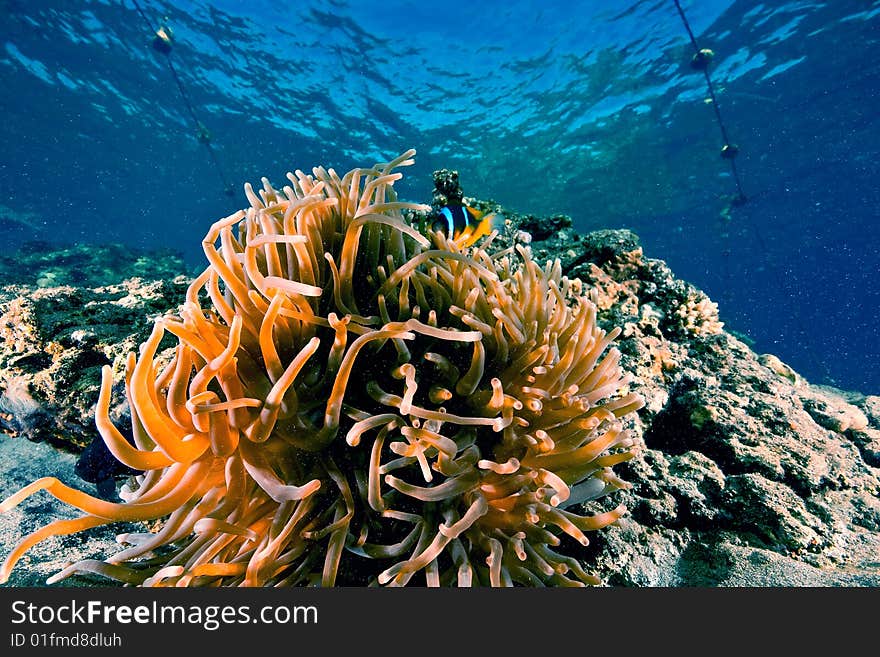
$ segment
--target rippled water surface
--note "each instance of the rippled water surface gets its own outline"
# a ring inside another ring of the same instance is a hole
[[[703,76],[688,65],[694,50],[673,0],[381,2],[153,1],[0,0],[2,105],[0,171],[0,217],[10,250],[27,240],[106,242],[178,247],[194,265],[200,262],[200,240],[210,222],[240,207],[243,196],[227,197],[224,189],[264,177],[280,182],[288,170],[322,164],[342,170],[387,159],[411,146],[420,152],[400,188],[405,198],[427,200],[434,168],[457,168],[467,194],[495,200],[516,211],[571,214],[578,230],[625,226],[640,234],[648,256],[662,258],[719,302],[726,326],[751,337],[758,352],[774,352],[813,381],[880,393],[880,331],[877,327],[880,235],[880,97],[880,2],[867,0],[777,1],[680,0],[699,45],[715,51],[710,73],[724,125],[741,152],[736,162],[748,203],[730,208],[736,188],[728,163],[718,156],[723,142]],[[163,22],[174,31],[174,46],[167,57],[151,47],[152,32]],[[195,115],[210,133],[210,150],[196,139]]]

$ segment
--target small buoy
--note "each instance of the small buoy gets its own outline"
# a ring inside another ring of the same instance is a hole
[[[707,69],[715,53],[710,49],[704,48],[697,51],[692,58],[690,64],[693,69],[698,70],[703,70]]]
[[[210,132],[203,124],[199,123],[197,130],[197,139],[200,143],[205,144],[209,144],[212,140],[212,136]]]
[[[163,24],[155,33],[152,43],[154,49],[163,54],[170,54],[172,47],[172,41],[173,35],[172,30]]]

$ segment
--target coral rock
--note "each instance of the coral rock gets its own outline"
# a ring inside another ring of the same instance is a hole
[[[543,229],[535,227],[531,247],[536,260],[559,258],[563,272],[598,290],[598,322],[606,327],[624,327],[618,342],[622,367],[633,374],[631,388],[647,401],[627,427],[635,442],[645,444],[634,459],[618,467],[621,477],[634,485],[619,494],[631,513],[590,537],[589,556],[592,569],[608,584],[633,586],[880,586],[880,398],[812,385],[772,354],[759,355],[726,328],[704,332],[681,308],[697,308],[705,294],[675,276],[663,261],[646,257],[629,231],[604,231],[583,236],[550,220]],[[48,310],[23,294],[6,294],[3,309],[9,320],[0,326],[0,335],[7,346],[0,370],[9,413],[25,419],[45,405],[46,396],[33,382],[37,373],[52,366],[64,333],[81,350],[95,341],[73,338],[74,327],[104,338],[90,317],[79,314],[67,329],[39,319]],[[44,505],[32,514],[4,514],[6,543],[57,515],[57,506]],[[30,573],[55,573],[64,557],[46,549],[15,570],[13,582],[36,582]],[[510,213],[509,226],[496,242],[498,248],[513,247],[523,220]],[[78,555],[101,553],[109,548],[98,539],[78,545]],[[84,405],[69,413],[59,401],[49,412],[54,417],[84,413]],[[43,471],[54,463],[49,446],[38,446]],[[11,480],[7,492],[29,480],[32,468]],[[699,314],[713,320],[714,307],[705,302]],[[0,452],[21,444],[5,437]],[[11,352],[19,346],[18,361]]]

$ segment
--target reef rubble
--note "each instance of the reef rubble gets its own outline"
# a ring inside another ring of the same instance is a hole
[[[632,388],[647,400],[630,429],[642,445],[637,457],[618,470],[633,489],[618,493],[630,512],[613,526],[590,534],[588,566],[611,586],[880,586],[880,398],[811,384],[773,354],[758,354],[722,326],[716,305],[699,289],[677,278],[663,261],[645,256],[636,235],[623,229],[579,234],[564,217],[508,216],[507,226],[498,244],[528,243],[537,261],[559,258],[565,274],[596,290],[601,324],[625,329],[617,342],[625,370],[633,374]],[[147,337],[152,317],[178,307],[189,279],[183,275],[142,278],[50,287],[17,282],[0,290],[0,498],[48,471],[82,488],[77,476],[90,482],[99,495],[114,496],[116,480],[127,475],[97,446],[88,447],[97,433],[92,425],[102,365],[121,359]],[[107,553],[118,526],[52,539],[30,553],[13,572],[9,585],[38,585],[69,561]],[[62,504],[40,498],[0,517],[2,544],[9,545],[27,532],[69,513]],[[127,411],[121,386],[116,386],[112,416],[124,428]]]

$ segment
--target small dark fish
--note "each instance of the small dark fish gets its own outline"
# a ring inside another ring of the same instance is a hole
[[[431,225],[431,231],[442,231],[446,237],[452,239],[459,247],[469,247],[476,243],[479,238],[487,235],[500,226],[501,216],[495,213],[488,214],[465,205],[447,205],[440,209]]]

